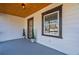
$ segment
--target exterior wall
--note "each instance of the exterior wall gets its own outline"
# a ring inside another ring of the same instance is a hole
[[[25,18],[26,22],[26,32],[27,30],[27,19],[31,17],[34,17],[34,27],[37,40],[37,42],[44,45],[55,49],[67,54],[79,54],[79,4],[63,4],[62,19],[62,24],[63,22],[62,27],[62,31],[63,39],[61,39],[53,37],[46,36],[42,36],[42,26],[41,28],[42,24],[42,17],[41,13],[53,8],[60,5],[61,4],[52,4],[48,6],[39,11],[38,11],[35,13]]]
[[[0,13],[0,42],[14,39],[21,38],[22,38],[22,30],[24,26],[24,19],[19,17],[5,14]]]

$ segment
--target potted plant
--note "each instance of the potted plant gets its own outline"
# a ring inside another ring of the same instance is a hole
[[[26,38],[25,29],[23,27],[23,38],[25,39]]]
[[[32,31],[33,36],[32,34],[31,42],[35,42],[36,40],[35,33],[34,32],[34,28]]]

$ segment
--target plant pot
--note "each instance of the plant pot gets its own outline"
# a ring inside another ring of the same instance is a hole
[[[35,42],[35,39],[31,39],[31,42]]]

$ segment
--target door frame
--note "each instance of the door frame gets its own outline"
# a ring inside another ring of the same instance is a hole
[[[29,23],[31,19],[32,21],[32,35],[33,37],[33,33],[34,23],[34,18],[32,17],[28,19],[27,20],[27,38],[30,39],[32,38],[29,38]]]

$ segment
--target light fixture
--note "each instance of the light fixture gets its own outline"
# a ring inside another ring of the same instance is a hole
[[[25,4],[23,2],[21,5],[23,9],[25,8]]]

